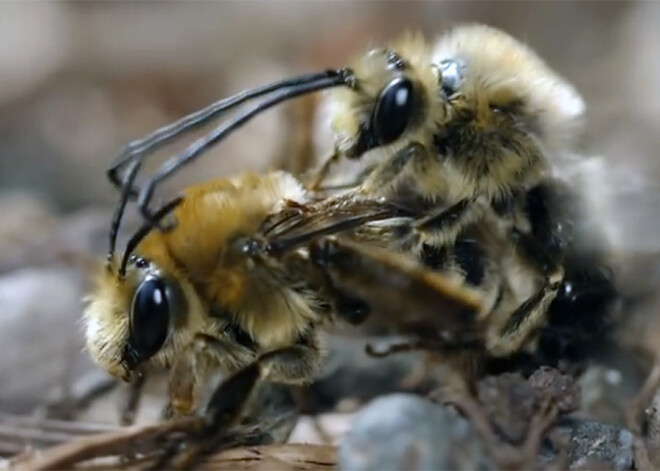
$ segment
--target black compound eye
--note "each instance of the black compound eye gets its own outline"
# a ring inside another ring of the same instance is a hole
[[[414,105],[414,88],[412,83],[408,78],[400,77],[391,81],[384,89],[381,93],[376,104],[372,120],[372,127],[377,140],[380,145],[391,143],[402,135],[412,118]]]
[[[167,338],[170,319],[170,309],[166,286],[163,280],[156,278],[147,278],[138,288],[134,296],[130,318],[130,345],[138,357],[139,361],[144,361],[155,354],[161,347]]]

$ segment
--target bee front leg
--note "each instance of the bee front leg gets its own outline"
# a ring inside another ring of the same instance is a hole
[[[143,372],[139,372],[131,382],[128,387],[127,393],[122,403],[120,411],[120,424],[124,426],[133,425],[139,408],[140,399],[141,399],[146,378],[146,374]]]
[[[229,339],[220,338],[204,334],[197,334],[192,344],[186,353],[180,356],[173,366],[170,373],[169,392],[170,397],[166,412],[166,416],[187,416],[195,412],[198,408],[206,389],[210,373],[222,365],[233,371],[244,365],[248,364],[256,358],[255,352],[251,349],[244,347]]]
[[[464,198],[451,206],[436,208],[423,217],[414,222],[413,229],[418,236],[421,235],[424,240],[431,241],[434,246],[443,246],[453,244],[461,231],[465,226],[475,221],[481,216],[484,202],[478,198]]]
[[[297,356],[296,347],[286,347],[266,353],[237,371],[224,380],[215,388],[201,413],[202,421],[199,428],[193,431],[184,441],[185,447],[180,447],[181,443],[176,443],[167,450],[153,469],[191,469],[198,460],[205,454],[215,449],[241,444],[247,439],[248,443],[256,437],[246,436],[231,436],[243,416],[245,408],[252,394],[260,381],[267,378],[271,372],[273,365],[282,362],[288,361]]]
[[[341,155],[336,147],[334,147],[324,158],[320,167],[312,171],[308,182],[305,183],[305,187],[310,191],[318,191],[322,183],[328,175],[331,168],[341,159]]]
[[[412,143],[397,152],[385,161],[379,165],[368,175],[363,184],[363,188],[366,194],[372,195],[376,194],[387,193],[389,189],[393,188],[404,178],[405,174],[404,170],[411,161],[422,159],[429,155],[427,150],[419,143]]]

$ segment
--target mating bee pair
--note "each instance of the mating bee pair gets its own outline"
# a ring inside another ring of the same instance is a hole
[[[584,106],[579,94],[525,46],[503,32],[481,25],[454,28],[431,47],[417,36],[407,36],[389,48],[370,51],[346,68],[302,76],[242,93],[212,105],[129,145],[111,168],[108,175],[123,194],[112,223],[110,256],[99,275],[85,312],[88,348],[96,361],[115,376],[126,379],[140,369],[157,364],[171,367],[171,400],[173,411],[184,415],[196,410],[205,381],[214,370],[254,371],[276,382],[299,383],[311,381],[323,359],[318,344],[318,327],[340,318],[359,324],[371,311],[444,353],[450,361],[458,361],[472,373],[578,359],[605,328],[607,309],[615,295],[612,280],[603,265],[604,246],[582,228],[587,226],[578,194],[555,175],[564,156],[571,154]],[[250,174],[193,185],[165,206],[153,211],[150,201],[158,184],[262,111],[290,98],[333,87],[330,101],[335,146],[325,162],[304,184],[287,173]],[[246,102],[264,98],[190,145],[182,154],[167,161],[140,187],[134,183],[145,157],[173,139]],[[370,150],[378,154],[375,166],[357,176],[350,188],[333,195],[323,194],[322,182],[334,163],[346,157],[357,159]],[[115,239],[127,201],[136,199],[146,224],[131,238],[122,257],[115,256]]]

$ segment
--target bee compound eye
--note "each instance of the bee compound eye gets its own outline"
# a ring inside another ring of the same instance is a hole
[[[382,91],[377,101],[372,119],[372,126],[377,140],[380,145],[391,143],[397,139],[402,135],[412,118],[414,106],[414,89],[413,84],[408,78],[402,77],[398,77],[391,81]]]
[[[147,278],[138,288],[134,296],[130,316],[130,345],[137,355],[139,361],[145,361],[156,353],[162,346],[167,338],[170,322],[170,306],[165,282],[158,278]]]

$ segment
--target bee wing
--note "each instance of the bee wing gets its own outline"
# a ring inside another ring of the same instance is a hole
[[[345,197],[331,198],[309,206],[298,206],[288,208],[276,215],[264,226],[262,234],[267,242],[271,253],[281,253],[308,243],[322,236],[334,234],[357,228],[371,222],[401,217],[412,216],[412,211],[390,202],[358,199],[350,195]]]
[[[479,331],[478,317],[484,309],[480,293],[468,287],[458,279],[428,269],[410,258],[398,253],[345,240],[325,238],[313,242],[309,255],[324,272],[335,287],[364,301],[387,322],[402,330],[424,335],[433,332],[460,334],[461,338],[477,338]]]

